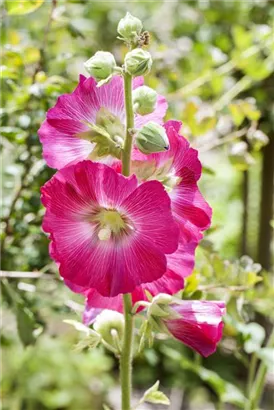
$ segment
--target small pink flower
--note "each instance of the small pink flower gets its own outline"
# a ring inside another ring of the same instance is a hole
[[[132,292],[139,285],[157,280],[166,272],[167,264],[166,254],[171,254],[176,251],[178,244],[179,230],[170,210],[170,200],[163,187],[158,181],[149,181],[138,186],[137,180],[135,176],[127,178],[117,173],[106,165],[89,161],[84,161],[75,165],[61,169],[42,189],[42,202],[46,208],[46,212],[43,223],[43,230],[49,233],[52,244],[51,250],[54,258],[59,264],[60,273],[63,278],[78,286],[96,289],[102,296],[115,296],[119,294]]]
[[[132,172],[136,174],[140,180],[159,180],[165,187],[170,197],[173,216],[179,225],[181,234],[181,240],[185,242],[194,241],[199,242],[203,236],[201,232],[210,227],[212,211],[210,207],[201,194],[197,183],[201,175],[202,168],[198,156],[198,151],[190,147],[189,143],[184,137],[179,134],[181,123],[177,121],[169,121],[164,124],[170,143],[170,148],[168,151],[147,155],[143,154],[135,147],[133,151],[133,167]],[[116,164],[116,170],[118,170],[118,165]]]
[[[164,322],[169,332],[177,339],[198,352],[200,354],[206,357],[212,354],[216,351],[216,345],[221,340],[223,327],[222,317],[225,313],[225,302],[203,301],[181,301],[180,304],[170,305],[181,317],[171,320],[165,319]]]
[[[167,255],[167,269],[164,275],[159,279],[153,282],[144,284],[136,288],[132,293],[132,298],[133,304],[139,301],[148,301],[145,291],[148,291],[153,297],[160,293],[166,293],[172,295],[183,289],[184,285],[184,278],[190,275],[193,269],[195,261],[195,251],[198,243],[189,243],[184,245],[180,243],[179,244],[177,251],[170,255]],[[65,282],[74,292],[84,294],[86,297],[85,312],[84,310],[83,320],[86,325],[88,325],[92,323],[100,312],[105,309],[123,312],[123,300],[121,294],[114,297],[104,297],[95,289],[82,288],[67,281]]]
[[[116,76],[107,84],[100,87],[96,87],[96,81],[91,77],[88,79],[81,74],[77,88],[70,94],[65,94],[59,97],[55,106],[48,111],[46,119],[41,126],[38,132],[43,148],[43,156],[49,167],[60,169],[66,166],[71,165],[88,158],[94,148],[94,144],[87,140],[81,138],[81,133],[91,130],[86,123],[96,123],[96,116],[101,109],[107,110],[110,114],[114,115],[121,124],[123,129],[125,122],[124,93],[123,80],[120,76]],[[158,96],[156,108],[154,112],[145,116],[135,115],[135,127],[139,128],[149,121],[154,121],[158,123],[162,123],[167,109],[167,104],[164,97]],[[143,78],[138,77],[134,80],[133,89],[143,85]],[[112,163],[113,159],[106,157],[103,159],[105,163]]]

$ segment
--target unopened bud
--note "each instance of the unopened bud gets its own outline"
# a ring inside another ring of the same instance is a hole
[[[107,79],[110,75],[114,73],[114,70],[116,66],[116,62],[114,56],[109,52],[99,51],[95,53],[95,55],[85,62],[84,65],[86,71],[98,81]]]
[[[122,314],[114,311],[108,310],[104,310],[98,315],[94,324],[94,330],[101,335],[103,340],[107,342],[110,345],[114,345],[113,334],[113,329],[117,337],[121,341],[123,337],[124,329],[124,318]]]
[[[142,153],[147,154],[165,151],[169,149],[169,141],[164,128],[156,123],[151,121],[144,125],[139,131],[136,137],[136,144],[138,148]]]
[[[157,100],[157,95],[156,91],[155,91],[149,87],[145,86],[143,86],[136,88],[133,92],[133,102],[135,109],[136,114],[144,115],[152,113],[155,109]]]
[[[152,59],[150,53],[140,48],[137,48],[133,50],[126,54],[125,59],[125,68],[126,72],[133,76],[139,76],[148,74],[151,68],[152,64]]]
[[[133,42],[135,43],[138,37],[141,33],[142,27],[142,21],[137,18],[133,16],[128,12],[127,12],[126,16],[120,20],[117,29],[118,32],[126,42]]]

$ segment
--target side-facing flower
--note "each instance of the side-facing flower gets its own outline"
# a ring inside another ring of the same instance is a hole
[[[81,75],[77,88],[70,94],[65,94],[59,97],[55,106],[48,111],[46,119],[41,126],[38,132],[43,148],[43,155],[49,167],[60,169],[66,166],[71,165],[88,158],[97,159],[95,149],[95,144],[89,138],[89,133],[95,125],[95,131],[100,131],[107,134],[117,145],[123,140],[125,133],[125,123],[124,90],[123,79],[119,76],[114,76],[110,82],[98,88],[95,80],[91,77],[87,78]],[[157,123],[162,123],[167,109],[166,99],[158,94],[155,110],[151,114],[143,115],[135,114],[135,127],[140,128],[149,121],[153,121]],[[143,78],[134,78],[133,87],[135,89],[143,85]],[[102,158],[102,162],[109,163],[113,160],[108,156]]]
[[[89,161],[84,161],[61,170],[42,188],[42,202],[46,208],[46,212],[43,223],[43,230],[49,233],[54,253],[54,259],[58,262],[61,276],[76,285],[95,289],[104,296],[115,296],[119,294],[132,292],[139,285],[157,280],[166,272],[167,265],[166,254],[172,254],[178,248],[179,229],[172,216],[169,198],[162,185],[157,181],[149,181],[138,186],[137,180],[135,176],[127,178],[117,173],[106,165]]]
[[[194,241],[200,242],[202,236],[202,232],[210,226],[212,210],[201,194],[197,183],[201,175],[201,164],[198,158],[198,151],[190,147],[189,143],[184,137],[179,134],[181,123],[177,121],[168,121],[164,125],[169,141],[169,150],[148,155],[143,154],[135,147],[133,153],[133,165],[132,170],[137,176],[140,181],[158,180],[163,184],[170,197],[171,201],[172,212],[180,228],[181,236],[181,240],[185,242]]]
[[[217,343],[221,340],[223,327],[222,317],[225,313],[225,303],[217,301],[180,301],[180,303],[169,306],[179,316],[176,318],[163,318],[161,319],[171,335],[196,351],[200,354],[206,357],[212,354],[216,351]]]

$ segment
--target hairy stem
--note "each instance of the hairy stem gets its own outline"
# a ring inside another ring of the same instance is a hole
[[[121,355],[120,364],[121,389],[122,397],[122,410],[130,410],[131,406],[132,375],[132,362],[133,340],[133,330],[132,299],[131,294],[123,294],[124,314],[125,322],[124,337]],[[132,130],[134,126],[134,116],[132,100],[132,78],[129,74],[125,73],[124,78],[125,107],[126,111],[126,136],[122,156],[122,171],[123,175],[128,176],[130,175],[131,157],[133,138]]]

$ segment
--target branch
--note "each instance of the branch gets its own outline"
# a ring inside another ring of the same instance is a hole
[[[245,127],[237,131],[233,132],[222,138],[220,138],[203,146],[196,146],[196,147],[199,151],[200,152],[206,152],[210,150],[225,144],[233,141],[246,135],[248,131],[249,127]]]

